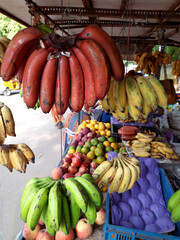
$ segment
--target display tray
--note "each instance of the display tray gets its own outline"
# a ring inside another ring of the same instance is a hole
[[[145,240],[153,239],[160,240],[180,240],[180,223],[179,221],[176,225],[175,223],[175,230],[170,233],[172,235],[166,234],[158,233],[141,230],[119,226],[111,224],[110,223],[111,212],[110,211],[110,197],[108,193],[107,192],[106,205],[106,216],[104,228],[103,240],[123,239],[134,240],[142,239]],[[162,168],[159,168],[159,172],[160,176],[162,190],[163,196],[166,206],[167,206],[168,201],[174,192],[172,187],[167,176],[165,172]]]

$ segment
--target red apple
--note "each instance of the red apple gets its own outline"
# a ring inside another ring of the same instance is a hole
[[[23,234],[22,234],[25,239],[28,240],[35,240],[36,238],[37,233],[41,230],[41,225],[39,224],[38,223],[33,231],[30,230],[30,229],[27,224],[28,223],[25,223],[23,231]]]
[[[82,166],[82,167],[79,168],[79,172],[82,174],[90,172],[89,171],[87,167]]]
[[[79,220],[75,228],[76,233],[77,237],[81,239],[85,239],[91,236],[93,232],[93,228],[91,224],[89,223],[88,219],[84,218],[83,218]]]
[[[74,177],[74,175],[70,173],[65,173],[63,176],[64,179]]]
[[[94,161],[90,163],[90,167],[93,168],[97,168],[98,164]]]
[[[63,176],[63,172],[62,168],[58,167],[54,168],[51,172],[51,175],[54,180],[58,180],[59,179]]]
[[[72,165],[68,167],[68,172],[72,174],[73,176],[76,172],[77,173],[78,170],[76,166],[72,166]]]
[[[77,167],[79,167],[81,164],[81,159],[76,157],[73,157],[72,160],[72,164]]]
[[[56,231],[55,240],[74,240],[75,239],[75,235],[73,230],[71,228],[68,235],[65,235],[60,229],[57,233]]]
[[[36,240],[54,240],[55,238],[55,237],[50,235],[46,229],[42,229],[37,233]]]
[[[88,168],[89,164],[85,161],[83,161],[80,166],[80,167],[84,167]]]
[[[63,164],[62,163],[63,168],[67,168],[66,167],[68,168],[70,165],[70,163],[66,162]]]
[[[65,157],[67,157],[71,159],[73,156],[73,154],[69,153],[68,155],[67,153]]]
[[[80,159],[83,159],[83,154],[78,152],[75,152],[74,155],[74,157],[76,157]]]
[[[65,157],[62,159],[62,164],[65,164],[63,163],[68,162],[70,165],[72,161],[71,158]]]
[[[98,211],[100,212],[97,212],[97,216],[95,222],[95,224],[100,225],[104,224],[105,220],[105,212],[104,208],[102,208]]]

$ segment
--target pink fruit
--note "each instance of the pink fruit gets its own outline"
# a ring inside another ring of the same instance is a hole
[[[63,168],[67,168],[66,167],[68,168],[70,165],[70,163],[66,162],[63,164],[62,163]]]
[[[89,172],[87,167],[82,166],[82,167],[79,168],[79,172],[82,174],[87,173]]]
[[[71,158],[65,157],[62,159],[62,164],[65,164],[63,163],[68,162],[70,165],[72,161]]]
[[[37,233],[36,240],[54,240],[55,239],[54,236],[51,236],[46,229],[42,229]]]
[[[65,235],[60,229],[57,233],[56,231],[55,240],[74,240],[75,236],[74,232],[72,229],[70,230],[68,235]]]
[[[81,164],[81,158],[78,158],[74,156],[72,159],[72,162],[74,166],[79,167]]]
[[[86,158],[85,161],[86,162],[90,165],[91,161],[89,158]]]
[[[90,163],[90,167],[93,168],[97,168],[98,164],[97,163],[93,161],[93,162]]]
[[[71,159],[73,156],[73,154],[69,154],[71,153],[65,155],[67,156],[64,157],[67,157]]]
[[[72,174],[73,176],[76,172],[77,173],[78,170],[76,166],[72,166],[72,165],[68,167],[68,172]]]
[[[91,224],[89,223],[88,219],[84,218],[83,218],[79,220],[75,228],[76,233],[77,237],[81,239],[85,239],[91,236],[93,232],[93,228]]]
[[[54,168],[51,172],[51,175],[54,180],[58,180],[59,179],[63,176],[63,172],[62,168],[58,167]]]
[[[78,152],[75,152],[73,156],[79,158],[79,159],[83,159],[83,154]]]
[[[95,224],[100,225],[104,224],[105,220],[105,212],[104,208],[102,208],[98,211],[100,212],[97,212],[97,216],[95,222]]]
[[[80,166],[81,167],[79,168],[84,167],[88,168],[89,164],[88,162],[84,161],[83,161]]]
[[[70,173],[65,173],[63,176],[64,179],[74,177],[74,175]]]
[[[30,230],[30,229],[27,224],[28,223],[25,223],[23,231],[23,234],[22,234],[25,239],[28,240],[35,240],[38,232],[41,230],[41,225],[39,224],[38,223],[33,231]]]

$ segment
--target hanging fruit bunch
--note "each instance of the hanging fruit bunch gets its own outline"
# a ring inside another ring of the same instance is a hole
[[[142,71],[143,74],[147,74],[150,75],[151,73],[155,75],[156,75],[158,71],[158,67],[162,65],[163,64],[167,64],[171,63],[172,59],[170,54],[163,53],[159,51],[156,51],[151,55],[146,52],[142,54],[136,54],[134,55],[134,59],[138,65],[136,68],[136,71]]]
[[[44,113],[48,113],[51,109],[53,104],[55,104],[58,114],[64,114],[69,105],[70,100],[73,111],[78,112],[82,109],[84,102],[90,107],[94,106],[98,99],[103,99],[107,93],[110,85],[111,74],[116,81],[121,81],[124,76],[124,65],[121,56],[117,47],[110,36],[101,28],[95,25],[89,25],[81,33],[63,38],[53,32],[45,36],[40,29],[32,27],[27,28],[20,31],[14,36],[7,49],[2,65],[2,76],[4,81],[8,81],[18,73],[19,79],[23,86],[23,98],[28,108],[34,108],[39,98],[41,108]],[[40,39],[44,46],[40,45]]]
[[[167,108],[167,96],[163,87],[159,81],[155,77],[151,76],[145,77],[139,75],[132,77],[125,77],[122,81],[118,82],[112,78],[109,90],[106,96],[100,102],[101,109],[107,112],[111,112],[116,119],[121,121],[128,122],[136,121],[140,123],[144,123],[148,121],[148,116],[151,112],[156,110],[158,106],[163,108]]]
[[[175,60],[172,65],[172,74],[175,75],[177,76],[175,77],[179,77],[180,75],[180,58],[179,60]]]
[[[0,77],[1,75],[1,67],[5,53],[7,47],[10,41],[10,39],[9,39],[5,36],[0,36]]]

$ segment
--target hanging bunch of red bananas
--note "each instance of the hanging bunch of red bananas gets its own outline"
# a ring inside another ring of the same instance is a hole
[[[9,81],[18,73],[19,81],[23,83],[23,97],[26,104],[29,108],[33,108],[39,98],[41,108],[44,113],[48,113],[51,109],[54,102],[59,114],[64,114],[70,103],[74,112],[79,112],[82,108],[85,102],[90,107],[94,106],[98,99],[103,99],[108,91],[110,84],[111,74],[117,82],[122,80],[124,76],[124,65],[121,56],[117,47],[110,36],[101,28],[95,25],[88,25],[81,33],[63,38],[53,32],[45,36],[40,30],[33,27],[26,28],[17,33],[11,41],[5,53],[4,59],[1,67],[2,77],[4,81]],[[41,43],[43,42],[43,48]]]

